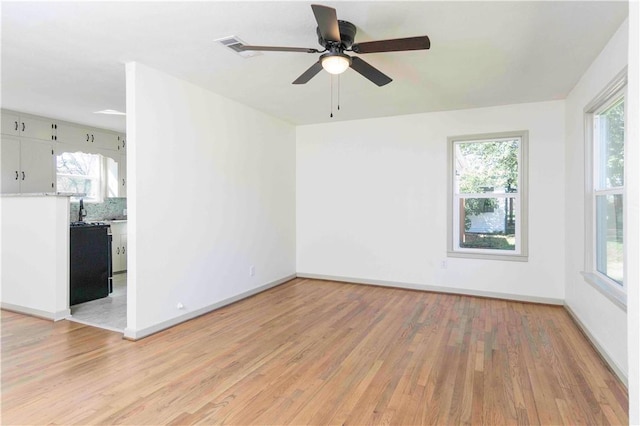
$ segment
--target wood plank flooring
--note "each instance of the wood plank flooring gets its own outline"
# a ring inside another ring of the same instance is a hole
[[[55,323],[2,311],[2,424],[381,424],[404,425],[431,424],[628,424],[626,388],[610,372],[562,307],[302,279],[295,280],[137,342],[124,341],[120,334],[67,321]]]

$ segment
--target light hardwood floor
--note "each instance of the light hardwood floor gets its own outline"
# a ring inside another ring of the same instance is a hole
[[[2,311],[2,424],[385,424],[402,425],[425,424],[627,424],[627,391],[612,374],[561,307],[312,280],[298,279],[134,343],[122,339],[120,334],[67,321],[55,323]]]

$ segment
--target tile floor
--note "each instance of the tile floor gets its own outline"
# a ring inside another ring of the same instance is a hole
[[[74,321],[114,331],[123,332],[126,326],[127,316],[127,297],[126,293],[127,277],[127,273],[120,273],[113,276],[113,292],[107,297],[71,306],[71,315],[68,319]]]

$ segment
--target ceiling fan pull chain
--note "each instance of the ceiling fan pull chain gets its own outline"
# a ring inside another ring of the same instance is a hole
[[[337,109],[339,112],[340,108],[340,75],[338,75],[337,78]]]
[[[331,103],[330,108],[330,118],[333,118],[333,75],[330,75],[330,99]]]

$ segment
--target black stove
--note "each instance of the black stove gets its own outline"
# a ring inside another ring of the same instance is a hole
[[[111,290],[111,276],[112,272],[111,257],[111,244],[110,225],[103,222],[91,222],[78,221],[70,223],[70,306],[96,299],[107,297]]]
[[[75,222],[70,222],[70,227],[88,227],[95,226],[93,227],[100,226],[109,226],[107,223],[103,222],[91,222],[77,221]]]

